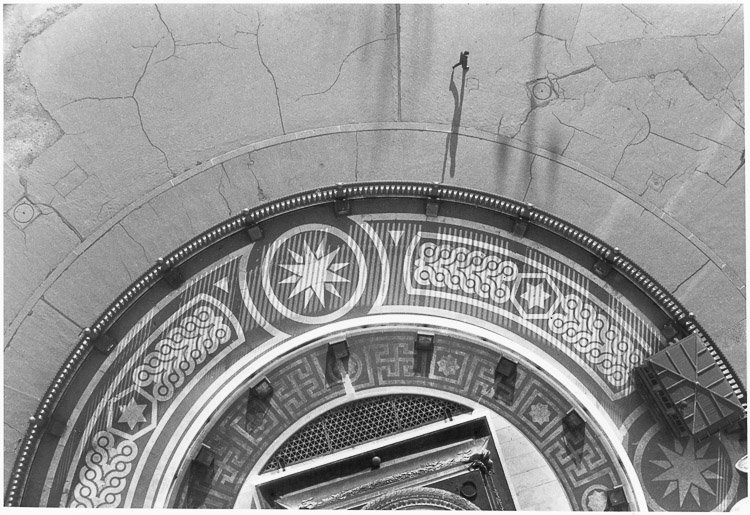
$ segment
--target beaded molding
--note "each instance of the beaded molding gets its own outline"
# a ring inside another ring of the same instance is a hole
[[[470,205],[490,210],[545,229],[578,245],[608,264],[642,291],[688,334],[698,334],[721,370],[746,412],[747,408],[745,387],[714,341],[691,313],[657,281],[626,256],[582,229],[531,205],[499,196],[465,188],[434,183],[404,182],[381,182],[339,184],[284,197],[255,208],[246,208],[239,214],[210,228],[162,258],[131,284],[104,312],[91,327],[86,328],[79,334],[79,341],[59,370],[30,421],[10,475],[5,502],[5,506],[19,506],[30,465],[41,434],[44,430],[57,403],[72,377],[97,339],[106,333],[108,328],[147,291],[172,270],[203,250],[227,237],[264,221],[308,207],[343,200],[378,198],[413,198]]]

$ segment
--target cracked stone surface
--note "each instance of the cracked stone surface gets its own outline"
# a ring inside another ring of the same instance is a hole
[[[48,302],[80,326],[85,328],[90,322],[92,313],[99,313],[108,306],[111,301],[153,263],[145,262],[142,250],[138,244],[128,237],[122,227],[118,226],[109,231],[72,264],[65,274],[46,291],[45,296]],[[85,278],[96,277],[96,287],[84,288]]]
[[[6,465],[6,473],[14,456],[10,454],[26,430],[26,423],[37,407],[52,378],[70,351],[70,341],[74,341],[81,329],[48,303],[43,300],[37,303],[18,331],[18,338],[25,344],[11,347],[4,351],[4,438]]]
[[[6,369],[17,373],[35,348],[38,355],[54,344],[51,361],[33,377],[6,376],[5,471],[10,467],[15,446],[37,401],[81,328],[91,323],[124,288],[158,258],[210,226],[243,209],[302,190],[336,182],[393,179],[442,181],[524,200],[571,221],[626,252],[692,309],[738,370],[745,376],[744,70],[742,6],[729,4],[675,5],[385,5],[125,5],[35,6],[23,4],[5,7],[5,305]],[[11,222],[8,209],[24,196],[42,213],[22,230]],[[529,84],[543,79],[554,90],[548,101],[533,101]],[[460,68],[451,69],[464,49],[471,52],[465,78]],[[225,159],[220,156],[248,145],[255,147]],[[449,132],[457,121],[461,135]]]
[[[349,6],[337,5],[323,11],[313,6],[280,6],[262,13],[259,39],[268,71],[273,73],[278,89],[278,101],[284,117],[285,133],[336,124],[369,121],[395,121],[397,116],[397,52],[395,9],[384,5]]]
[[[4,223],[4,244],[6,249],[14,249],[4,253],[4,288],[6,293],[12,293],[4,295],[4,315],[6,327],[19,311],[27,298],[32,294],[34,290],[80,241],[76,235],[61,222],[57,214],[49,213],[36,218],[24,231],[20,229],[6,216]]]

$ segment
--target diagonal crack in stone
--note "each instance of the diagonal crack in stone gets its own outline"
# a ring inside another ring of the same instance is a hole
[[[125,226],[121,223],[119,225],[125,233],[133,242],[139,246],[147,263],[151,262],[143,245],[134,238],[129,232]]]
[[[697,269],[682,281],[672,290],[672,295],[676,295],[678,290],[687,282],[696,275],[708,265],[711,261],[711,259],[707,259],[707,261],[705,262]]]
[[[359,46],[354,49],[347,54],[339,65],[339,69],[335,79],[327,88],[319,92],[309,93],[301,95],[297,100],[305,97],[325,94],[333,88],[339,79],[343,68],[348,59],[357,52],[363,48],[375,43],[382,41],[386,41],[392,37],[397,35],[397,33],[390,33],[384,38],[380,38],[370,41]]]
[[[55,207],[50,204],[39,202],[35,200],[30,196],[30,200],[37,206],[46,207],[57,215],[63,223],[65,225],[79,238],[80,242],[84,241],[83,237],[76,227],[65,218]],[[44,216],[50,214],[42,212],[39,216]]]
[[[280,120],[283,135],[286,134],[278,90],[279,90],[277,82],[275,77],[273,73],[265,62],[261,51],[260,44],[260,36],[259,38],[261,23],[260,15],[258,12],[258,24],[256,30],[256,42],[258,54],[262,64],[271,77],[274,85],[277,104]]]
[[[529,165],[529,181],[522,200],[524,203],[530,190],[530,187],[533,181],[533,164],[536,158],[536,154],[533,154],[532,158]]]
[[[155,50],[158,43],[153,46],[142,72],[136,83],[130,96],[135,103],[140,126],[143,133],[150,145],[155,149],[161,153],[165,160],[167,168],[174,178],[177,174],[172,169],[169,163],[169,159],[166,153],[152,141],[148,133],[145,128],[143,121],[141,109],[140,105],[136,97],[137,90],[147,71]]]
[[[228,210],[228,216],[232,217],[232,210],[228,200],[225,194],[225,190],[224,179],[225,177],[231,187],[231,180],[228,175],[225,168],[223,163],[220,163],[221,170],[223,172],[219,180],[219,184],[217,190],[219,194],[223,199]]]
[[[248,160],[247,167],[253,176],[256,182],[257,189],[257,193],[260,201],[263,202],[269,200],[269,197],[265,193],[261,187],[259,180],[255,172],[252,167],[254,161],[252,158],[252,151],[248,155]]]
[[[167,168],[174,178],[177,175],[170,166],[169,159],[166,152],[154,143],[144,125],[142,116],[141,107],[136,96],[138,88],[146,74],[155,50],[159,43],[147,48],[151,48],[149,56],[143,69],[134,86],[130,95],[125,96],[103,97],[83,97],[66,103],[57,108],[57,110],[62,109],[68,106],[79,102],[88,101],[100,101],[123,100],[131,99],[135,104],[140,127],[144,135],[150,146],[157,150],[164,157]]]
[[[176,57],[175,53],[177,45],[175,40],[174,35],[170,28],[165,21],[159,8],[157,4],[154,4],[160,20],[169,34],[172,42],[172,51],[170,55],[165,58],[160,60],[156,64],[167,60],[172,57]]]

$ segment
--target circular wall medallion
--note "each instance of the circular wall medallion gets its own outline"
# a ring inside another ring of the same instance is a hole
[[[307,224],[286,232],[271,245],[263,260],[262,277],[263,288],[273,307],[289,319],[308,324],[319,324],[332,322],[350,311],[360,299],[366,286],[367,268],[364,253],[351,236],[336,228],[321,224]]]
[[[541,101],[548,100],[552,94],[552,90],[549,84],[543,82],[539,82],[533,85],[532,90],[533,94],[536,99]]]
[[[16,206],[13,211],[13,215],[16,221],[20,223],[28,223],[33,219],[34,215],[34,207],[29,204],[24,202]]]

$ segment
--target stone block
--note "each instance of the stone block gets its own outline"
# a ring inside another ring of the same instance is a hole
[[[746,242],[745,205],[745,170],[744,165],[723,187],[704,174],[698,174],[698,179],[687,188],[683,195],[677,195],[681,202],[673,207],[675,218],[688,228],[726,262],[744,283],[746,264],[745,246]]]
[[[639,103],[641,110],[649,119],[651,132],[661,137],[668,138],[688,149],[700,152],[709,147],[711,140],[720,141],[736,151],[741,151],[744,145],[741,129],[733,127],[732,123],[716,101],[708,101],[682,73],[676,71],[658,75],[653,80],[653,94],[645,102]]]
[[[635,80],[611,85],[597,68],[586,72],[559,79],[556,82],[562,96],[552,107],[554,116],[562,126],[572,132],[571,137],[567,139],[563,152],[564,155],[604,175],[612,177],[617,169],[625,149],[634,144],[643,140],[648,134],[648,120],[637,108],[639,102],[645,102],[651,94],[652,89],[646,80]]]
[[[691,36],[712,33],[719,33],[727,22],[739,8],[735,5],[725,4],[698,4],[686,5],[678,7],[673,4],[635,4],[627,7],[646,24],[650,34],[669,37],[682,36]]]
[[[60,194],[55,187],[63,178],[77,167],[87,168],[90,163],[89,159],[90,150],[79,136],[63,136],[41,154],[27,167],[19,171],[18,179],[25,188],[26,193],[34,196],[36,201],[42,203],[50,203],[55,200],[60,201]]]
[[[649,133],[648,136],[624,148],[613,174],[613,179],[637,194],[663,208],[673,192],[678,188],[690,174],[697,164],[699,157],[698,153],[667,139]]]
[[[539,452],[534,449],[529,452],[510,458],[505,459],[503,463],[504,468],[515,475],[515,474],[519,474],[543,467],[547,466],[546,462]]]
[[[24,432],[11,428],[6,425],[3,432],[4,440],[4,473],[3,477],[6,478],[6,485],[10,477],[11,471],[17,455],[17,449],[24,435]],[[6,392],[5,399],[7,404],[8,395]]]
[[[4,352],[4,374],[5,396],[4,419],[6,427],[15,428],[20,431],[25,431],[30,417],[34,412],[61,365],[77,341],[80,327],[42,300],[35,305],[33,311],[26,317]]]
[[[61,196],[65,197],[81,185],[88,178],[88,174],[77,165],[72,170],[54,184],[54,187]]]
[[[383,180],[421,181],[426,182],[440,181],[444,164],[449,167],[446,157],[449,134],[436,132],[412,130],[408,131],[370,131],[357,133],[357,147],[359,151],[357,166],[357,177],[360,181]],[[447,170],[445,176],[450,176]]]
[[[718,96],[727,86],[732,78],[724,67],[712,55],[702,51],[699,46],[700,54],[694,59],[694,63],[689,69],[685,71],[685,75],[692,85],[707,99],[712,99]]]
[[[271,197],[265,191],[269,188],[268,173],[258,173],[255,160],[263,150],[244,154],[216,166],[224,176],[219,179],[219,188],[229,205],[236,209],[242,209],[252,207],[270,201]]]
[[[596,64],[607,76],[612,81],[620,81],[640,77],[653,76],[661,73],[678,69],[685,71],[691,68],[698,53],[694,38],[674,38],[652,39],[643,38],[618,41],[589,46],[588,48]]]
[[[695,314],[696,318],[708,332],[746,384],[747,372],[747,350],[746,343],[737,327],[744,324],[746,316],[746,301],[740,292],[713,263],[708,263],[691,276],[689,274],[674,294],[684,304],[687,309]]]
[[[164,154],[150,143],[149,138],[140,125],[138,107],[133,99],[125,99],[102,102],[90,101],[76,103],[65,108],[66,124],[72,126],[71,131],[86,131],[78,138],[78,144],[60,152],[55,147],[46,153],[56,152],[43,163],[35,163],[36,174],[29,176],[29,189],[33,192],[41,191],[45,196],[50,196],[49,202],[85,237],[133,201],[172,178]],[[60,183],[77,168],[81,169],[86,178],[79,176],[80,182],[63,197],[58,190]]]
[[[611,245],[619,247],[621,251],[658,281],[668,290],[676,288],[683,280],[706,262],[706,256],[684,236],[648,210],[641,209],[641,214],[635,217],[630,209],[624,209],[615,215],[620,221],[613,225],[610,233],[601,237]]]
[[[642,37],[644,32],[644,22],[625,6],[616,4],[584,4],[581,8],[577,26],[575,31],[573,45],[588,45],[635,39]]]
[[[587,230],[594,232],[600,223],[610,214],[613,204],[616,204],[621,194],[594,178],[590,177],[567,165],[537,155],[531,166],[531,181],[526,200],[541,209],[547,211]]]
[[[523,511],[544,511],[567,512],[571,511],[571,507],[569,503],[565,492],[558,481],[554,480],[543,483],[533,487],[522,490],[517,493],[520,506],[516,508]]]
[[[4,221],[4,306],[4,323],[6,329],[14,321],[21,308],[36,289],[57,266],[80,242],[76,234],[52,211],[37,217],[22,230],[11,222],[7,216]]]
[[[444,181],[447,184],[460,186],[496,194],[522,201],[531,179],[530,173],[531,163],[535,156],[532,152],[513,147],[505,144],[459,135],[456,152],[456,163],[454,177],[450,177],[451,159],[447,159]]]
[[[244,145],[280,134],[284,131],[272,75],[266,71],[257,51],[255,38],[249,37],[236,50],[220,44],[198,45],[179,47],[179,58],[172,58],[150,67],[140,84],[138,94],[142,121],[151,141],[169,157],[169,166],[173,173],[178,174],[212,158]],[[171,88],[165,88],[164,84],[174,84],[179,90],[179,95]]]
[[[526,83],[547,76],[562,76],[590,63],[592,58],[586,54],[584,63],[573,60],[564,41],[535,32],[540,5],[526,5],[513,7],[480,5],[464,6],[457,12],[457,6],[438,10],[415,5],[402,7],[401,60],[402,119],[406,121],[426,121],[455,125],[460,111],[460,124],[509,136],[518,131],[530,107]],[[464,78],[461,68],[450,68],[458,61],[460,51],[470,50],[469,67]],[[498,51],[472,51],[481,40],[490,41]],[[429,49],[425,48],[425,41],[431,41]],[[464,91],[462,104],[461,99],[462,82]]]
[[[251,199],[257,198],[261,202],[318,187],[334,185],[338,182],[352,182],[357,180],[357,133],[339,133],[290,141],[253,152],[250,156],[244,155],[224,164],[231,178],[245,181],[245,188],[251,191]]]
[[[112,301],[120,294],[142,273],[151,265],[144,254],[143,248],[128,235],[122,227],[116,226],[106,233],[74,261],[46,292],[45,299],[83,327],[87,326],[95,321]],[[95,287],[86,287],[95,283]]]
[[[3,194],[4,206],[11,206],[25,194],[24,188],[20,181],[20,175],[17,169],[7,163],[4,165],[3,190]]]
[[[275,6],[261,8],[258,47],[268,72],[273,74],[278,96],[278,105],[284,120],[285,131],[289,133],[311,128],[360,122],[395,121],[398,116],[398,67],[395,10],[392,6],[372,5],[332,5],[323,10],[315,6]],[[332,45],[331,34],[337,34],[336,43]],[[272,104],[276,109],[277,103],[275,99]]]
[[[131,95],[148,59],[152,45],[161,45],[159,38],[166,33],[153,5],[139,5],[91,4],[78,9],[51,26],[24,46],[21,55],[24,69],[35,88],[40,101],[54,117],[56,110],[67,103],[85,97],[99,98]],[[53,61],[56,66],[48,66]]]
[[[140,274],[153,264],[159,257],[163,257],[210,227],[227,219],[245,207],[238,196],[226,197],[223,193],[234,188],[224,174],[221,166],[216,166],[178,183],[131,213],[120,223],[129,241],[138,251],[143,268],[138,273]]]
[[[557,480],[553,472],[549,466],[545,464],[544,466],[537,467],[517,474],[513,474],[512,479],[512,483],[517,492],[536,487]]]
[[[565,125],[555,113],[555,107],[560,101],[558,100],[549,105],[532,109],[519,131],[513,137],[530,145],[541,148],[560,155],[568,152],[569,145],[576,134],[576,129],[569,125]]]
[[[510,460],[516,457],[527,454],[533,447],[526,437],[515,427],[510,426],[496,431],[496,438],[501,447],[502,456],[503,460]]]
[[[540,13],[536,26],[536,30],[541,33],[557,39],[567,40],[569,44],[572,39],[575,31],[582,6],[573,4],[545,4]]]
[[[741,45],[737,45],[737,41],[741,41],[743,36],[743,28],[744,14],[741,8],[737,9],[718,34],[712,34],[696,37],[700,49],[704,49],[722,65],[727,72],[733,77],[742,69],[744,61],[743,49]]]

